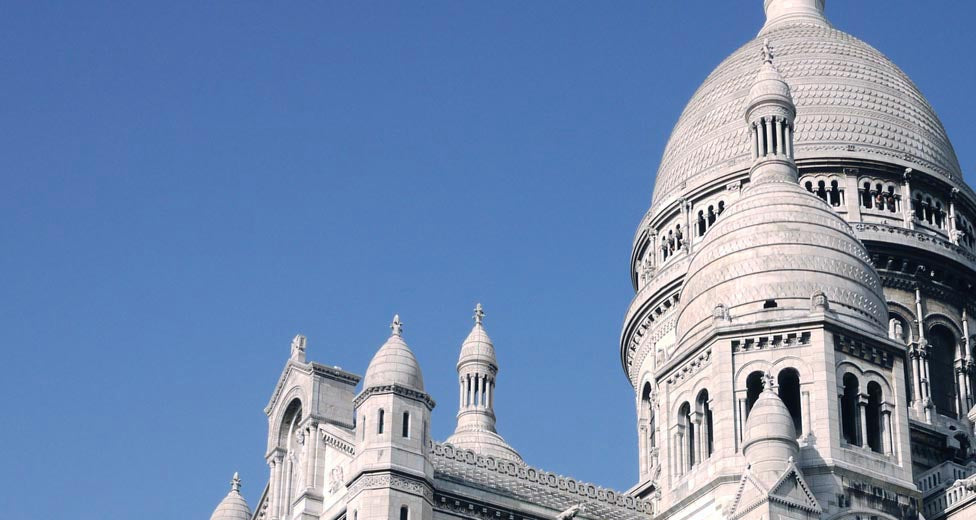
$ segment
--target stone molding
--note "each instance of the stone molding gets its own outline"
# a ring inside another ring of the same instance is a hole
[[[355,456],[355,446],[323,430],[319,430],[322,440],[325,444],[335,448],[351,456]]]
[[[886,349],[871,344],[865,341],[861,340],[839,333],[834,333],[834,349],[838,351],[887,369],[893,368],[894,355]]]
[[[711,349],[709,348],[701,352],[683,365],[674,369],[671,373],[665,380],[668,385],[680,384],[684,380],[693,376],[709,365],[711,358]]]
[[[354,407],[358,407],[370,396],[390,393],[411,399],[423,403],[431,410],[435,407],[435,402],[427,393],[402,386],[398,384],[384,385],[370,387],[363,390],[354,400]]]
[[[361,474],[349,485],[347,496],[354,497],[364,490],[383,489],[393,489],[414,495],[423,497],[429,504],[434,502],[433,488],[427,482],[400,474],[388,472],[370,473]]]
[[[460,480],[465,483],[485,486],[516,494],[517,497],[529,500],[541,506],[559,511],[581,502],[586,505],[588,515],[603,518],[616,518],[624,520],[650,519],[651,503],[629,495],[534,468],[527,465],[478,454],[472,451],[459,449],[449,444],[431,442],[429,452],[435,468],[435,476]]]

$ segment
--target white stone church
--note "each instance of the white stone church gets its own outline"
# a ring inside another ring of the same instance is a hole
[[[398,319],[362,376],[306,360],[305,338],[298,336],[268,405],[267,484],[253,511],[241,496],[238,476],[211,520],[546,519],[703,520],[976,520],[976,476],[972,317],[976,310],[976,192],[965,184],[958,160],[939,118],[911,80],[878,50],[829,24],[823,0],[765,0],[766,22],[757,35],[722,62],[694,94],[674,128],[658,170],[652,204],[635,231],[630,274],[636,294],[627,309],[620,342],[621,365],[635,392],[639,474],[632,489],[615,491],[532,467],[496,431],[493,393],[499,368],[480,306],[457,363],[459,395],[437,397],[458,406],[456,431],[445,441],[430,438],[431,398]]]

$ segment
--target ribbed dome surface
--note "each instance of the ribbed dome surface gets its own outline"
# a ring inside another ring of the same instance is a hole
[[[795,145],[797,159],[820,157],[842,158],[847,157],[870,158],[908,165],[943,176],[950,175],[960,184],[961,174],[959,163],[944,129],[933,109],[910,79],[894,64],[871,46],[843,32],[820,23],[775,23],[723,61],[708,77],[692,97],[673,130],[657,173],[652,207],[677,197],[679,193],[707,183],[725,173],[749,167],[750,145],[748,130],[742,123],[750,90],[761,66],[759,57],[763,38],[768,38],[774,48],[776,66],[791,87],[797,110]]]
[[[424,388],[422,372],[414,355],[400,335],[393,334],[389,338],[373,357],[366,371],[363,381],[363,389],[380,386],[398,385],[422,391]]]
[[[887,315],[880,280],[863,245],[855,236],[849,225],[824,202],[794,182],[766,182],[750,186],[740,200],[731,205],[707,233],[689,266],[688,276],[682,289],[677,331],[684,349],[695,342],[687,342],[708,329],[714,321],[714,310],[717,304],[727,305],[733,325],[807,316],[811,311],[811,297],[818,291],[825,293],[830,303],[830,309],[843,321],[874,334],[885,334]],[[771,299],[776,308],[764,308]]]
[[[479,323],[474,326],[462,345],[458,363],[458,367],[471,362],[479,362],[491,365],[497,367],[495,351],[493,344],[482,324]]]
[[[505,460],[509,460],[522,463],[524,459],[496,432],[473,428],[459,429],[445,441],[459,448],[470,450],[483,455],[488,455]]]
[[[250,520],[251,516],[251,510],[244,499],[239,492],[240,482],[237,475],[235,473],[231,491],[219,504],[210,517],[211,520]]]

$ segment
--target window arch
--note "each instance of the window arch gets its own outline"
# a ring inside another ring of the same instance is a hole
[[[803,433],[803,426],[801,416],[801,398],[799,374],[797,370],[792,368],[788,368],[781,370],[778,376],[778,395],[786,406],[792,418],[796,434],[799,436]]]
[[[408,507],[404,505],[405,506],[401,506],[399,516],[400,520],[409,520],[409,509]]]
[[[294,427],[302,420],[302,403],[298,398],[294,398],[288,405],[283,413],[281,422],[279,426],[278,439],[278,447],[284,447],[288,446],[292,436]]]
[[[377,419],[377,434],[383,434],[384,432],[385,412],[382,408],[378,410]]]
[[[695,430],[692,418],[691,406],[688,402],[684,402],[679,409],[679,423],[681,427],[679,430],[684,438],[679,440],[681,448],[684,452],[684,456],[679,462],[680,467],[679,474],[684,470],[688,470],[695,464]]]
[[[929,342],[931,346],[929,358],[929,380],[931,396],[938,412],[949,417],[957,417],[955,402],[956,396],[954,370],[954,362],[958,349],[955,335],[945,326],[940,324],[932,327],[929,332]]]
[[[880,385],[876,382],[872,381],[867,384],[868,401],[866,408],[866,421],[867,445],[874,451],[878,453],[884,453],[884,448],[882,438],[881,415],[882,391]]]
[[[859,393],[859,383],[857,377],[850,373],[846,373],[843,377],[843,393],[841,397],[841,410],[842,430],[843,440],[851,445],[860,446],[859,417],[858,409]]]
[[[701,459],[703,460],[710,457],[713,452],[713,437],[714,439],[712,413],[709,403],[709,395],[707,390],[702,390],[699,394],[697,400],[697,411],[701,420],[700,436],[701,438]]]
[[[405,411],[402,415],[402,429],[401,436],[404,438],[410,438],[410,426],[411,420],[409,412]]]

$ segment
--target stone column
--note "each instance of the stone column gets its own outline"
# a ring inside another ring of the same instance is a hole
[[[745,423],[747,418],[746,405],[746,398],[739,398],[737,402],[738,418],[735,429],[737,446],[741,447],[741,442],[742,444],[745,428]]]
[[[856,168],[844,168],[845,205],[848,212],[848,220],[852,222],[858,222],[862,221],[860,208],[861,198],[859,195],[858,176],[860,171]]]
[[[912,204],[910,180],[912,172],[912,168],[907,168],[903,175],[902,199],[904,226],[909,229],[914,229],[914,219],[912,215]]]
[[[646,419],[641,418],[638,423],[639,455],[639,471],[642,476],[646,474],[649,470],[648,454],[647,429],[648,428]]]
[[[754,122],[751,126],[752,130],[752,160],[754,161],[759,158],[759,127]]]
[[[957,232],[956,221],[955,201],[959,192],[959,188],[952,188],[950,193],[949,202],[949,213],[948,217],[949,221],[948,226],[950,241],[955,245],[959,246],[959,237]]]
[[[966,404],[968,401],[968,397],[966,394],[966,382],[967,376],[966,363],[964,359],[960,359],[955,362],[956,382],[957,389],[956,396],[957,417],[961,419],[967,415],[968,411]]]
[[[785,128],[785,144],[787,148],[787,156],[792,159],[795,158],[793,148],[793,129],[791,124],[787,124]]]
[[[269,505],[268,509],[270,513],[271,520],[277,520],[278,491],[277,486],[280,479],[280,472],[279,468],[281,459],[280,455],[275,455],[269,462],[270,471],[269,500],[268,499]]]
[[[779,117],[775,117],[775,127],[776,155],[785,155],[786,153],[783,135],[784,137],[782,118]]]
[[[465,405],[464,399],[465,393],[465,378],[460,376],[459,381],[459,409],[463,409]]]
[[[802,431],[801,438],[808,439],[813,435],[812,428],[813,424],[811,414],[811,399],[809,390],[801,393],[802,397],[802,423],[801,425]]]
[[[868,394],[858,393],[859,427],[860,436],[859,443],[862,448],[869,448],[868,444],[867,421]]]
[[[911,381],[913,392],[912,406],[918,408],[925,402],[922,396],[921,381],[921,365],[919,345],[913,342],[909,348],[909,357],[911,362],[912,380]]]
[[[767,150],[766,151],[767,155],[776,155],[775,147],[773,139],[773,122],[771,118],[763,118],[766,135],[767,142],[766,143]]]
[[[703,455],[705,451],[703,441],[704,436],[703,419],[703,413],[696,411],[692,413],[692,423],[694,426],[694,430],[697,435],[693,440],[694,456],[693,458],[694,464],[698,464],[704,459]]]
[[[892,423],[891,419],[892,413],[892,407],[889,403],[885,402],[881,404],[881,432],[883,453],[888,456],[894,455],[894,438],[892,428]]]

